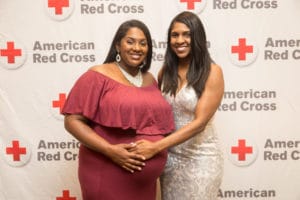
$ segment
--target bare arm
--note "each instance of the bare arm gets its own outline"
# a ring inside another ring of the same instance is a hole
[[[224,91],[224,84],[223,75],[222,71],[220,67],[216,65],[212,65],[211,71],[207,81],[202,95],[198,101],[195,112],[195,116],[194,120],[189,123],[163,139],[153,143],[143,140],[137,142],[137,147],[134,148],[134,152],[135,151],[142,154],[148,159],[155,155],[157,153],[163,150],[176,145],[183,142],[192,137],[196,134],[204,130],[207,124],[212,117],[216,111],[222,99]]]
[[[132,152],[128,152],[128,149],[133,146],[129,144],[121,144],[113,145],[108,142],[96,133],[87,124],[88,120],[80,115],[65,115],[64,123],[66,130],[82,143],[88,147],[96,151],[101,153],[109,158],[114,162],[128,171],[133,172],[136,170],[141,170],[141,166],[144,166],[143,159],[144,161],[144,157]]]

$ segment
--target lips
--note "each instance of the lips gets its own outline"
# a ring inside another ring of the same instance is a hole
[[[176,50],[179,51],[185,51],[187,47],[186,46],[182,46],[180,47],[176,47]]]
[[[176,51],[180,53],[182,53],[188,50],[188,46],[178,46],[174,48],[176,49]]]
[[[130,57],[131,55],[132,59],[138,60],[141,59],[142,55],[140,54],[131,54]]]

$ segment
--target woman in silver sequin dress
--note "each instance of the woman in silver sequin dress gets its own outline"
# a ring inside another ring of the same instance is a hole
[[[162,200],[216,200],[219,188],[221,183],[223,171],[223,159],[221,150],[219,146],[218,138],[213,125],[213,117],[222,99],[224,91],[224,83],[222,69],[211,60],[206,44],[206,34],[202,23],[197,15],[193,13],[185,11],[177,15],[172,21],[168,30],[168,44],[163,67],[159,74],[158,80],[161,85],[161,89],[165,98],[172,106],[174,114],[176,127],[176,131],[161,140],[154,143],[144,140],[137,142],[136,151],[149,158],[164,149],[168,148],[168,159],[164,172],[161,177]]]

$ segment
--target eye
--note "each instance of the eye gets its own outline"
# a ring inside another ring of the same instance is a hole
[[[140,44],[142,46],[147,46],[147,41],[141,41]]]
[[[128,45],[129,43],[130,45],[134,43],[134,41],[132,39],[129,39],[126,41]]]
[[[172,38],[174,38],[178,37],[178,33],[174,32],[172,32],[171,35]]]
[[[189,38],[191,37],[191,33],[189,32],[185,32],[183,35],[184,37]]]

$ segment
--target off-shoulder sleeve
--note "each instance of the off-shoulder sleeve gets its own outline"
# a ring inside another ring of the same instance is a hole
[[[104,81],[102,76],[96,76],[92,71],[87,71],[77,80],[69,93],[66,101],[62,110],[62,114],[79,114],[93,121],[97,119],[97,114],[99,111],[99,102],[101,98],[103,91]]]

